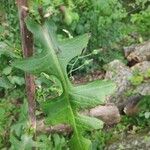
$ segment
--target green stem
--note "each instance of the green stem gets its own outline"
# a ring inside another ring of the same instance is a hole
[[[71,70],[70,74],[71,73],[83,67],[85,64],[83,64],[78,67],[72,70]]]
[[[70,70],[68,74],[69,76],[73,76],[71,74],[74,67],[74,66],[78,60],[79,58],[78,56],[77,58],[72,65]]]

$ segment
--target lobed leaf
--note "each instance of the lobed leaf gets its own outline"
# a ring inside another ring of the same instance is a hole
[[[48,74],[57,74],[57,73],[54,67],[52,66],[54,65],[52,61],[52,64],[49,60],[50,57],[49,54],[45,53],[47,54],[43,54],[43,53],[38,56],[33,57],[22,60],[15,61],[13,64],[12,62],[12,66],[16,66],[15,67],[20,69],[26,72],[34,74],[41,74],[39,73],[44,72]]]
[[[84,85],[80,85],[72,88],[70,93],[71,97],[71,102],[77,106],[75,107],[84,108],[93,107],[100,104],[103,104],[105,100],[106,96],[107,96],[113,93],[115,89],[115,84],[113,82],[109,81],[104,81],[106,80],[100,81],[101,80],[97,80],[95,81]]]
[[[63,92],[61,96],[55,98],[41,103],[43,110],[47,116],[47,122],[53,125],[61,123],[66,123],[70,125],[73,129],[73,133],[72,137],[70,141],[70,149],[75,150],[87,150],[91,149],[91,141],[83,137],[82,133],[87,130],[100,129],[103,125],[102,121],[98,120],[98,119],[86,116],[80,115],[77,112],[78,108],[86,108],[95,106],[104,102],[106,96],[114,91],[115,86],[112,82],[108,81],[95,81],[84,85],[76,86],[72,86],[67,75],[66,69],[68,64],[70,60],[77,56],[81,54],[82,50],[86,47],[89,39],[89,35],[87,34],[71,39],[61,42],[57,41],[54,27],[51,22],[45,22],[44,24],[40,25],[34,21],[30,17],[26,21],[28,29],[33,33],[35,38],[40,42],[44,50],[36,56],[20,61],[13,63],[14,66],[23,70],[31,73],[38,74],[42,72],[50,76],[53,75],[60,81]]]

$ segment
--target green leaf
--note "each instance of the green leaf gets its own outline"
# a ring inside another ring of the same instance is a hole
[[[34,21],[29,17],[26,18],[26,23],[28,28],[34,35],[34,36],[43,47],[43,49],[44,47],[46,51],[53,52],[49,50],[52,49],[54,49],[56,53],[57,52],[59,51],[58,40],[57,42],[55,31],[56,33],[56,29],[53,23],[54,22],[48,21],[47,20],[44,24],[40,25],[36,22]]]
[[[150,117],[150,112],[145,112],[144,115],[146,119],[149,119]]]
[[[59,97],[58,97],[51,100],[47,100],[47,101],[42,103],[41,106],[46,114],[48,115],[47,122],[48,123],[53,125],[61,123],[71,123],[70,113],[69,108],[69,104],[68,106],[65,100],[65,97],[63,96]]]
[[[14,84],[21,85],[25,84],[24,78],[23,77],[15,76],[8,76],[8,78],[11,84]]]
[[[10,82],[7,77],[3,76],[4,77],[0,77],[0,87],[5,88],[7,89],[12,88],[12,84]]]
[[[84,108],[93,107],[100,104],[103,104],[105,100],[106,96],[107,96],[113,93],[115,89],[115,84],[113,82],[109,81],[102,81],[98,80],[87,84],[74,87],[70,90],[72,90],[70,94],[71,96],[71,102],[77,106],[78,107]]]
[[[82,50],[87,46],[89,39],[89,34],[85,34],[68,40],[66,40],[60,43],[59,47],[61,51],[60,52],[58,55],[60,61],[63,63],[64,67],[66,67],[68,65],[69,61],[73,59],[75,57],[81,54]]]
[[[71,84],[68,77],[66,72],[68,63],[70,60],[79,55],[82,51],[87,45],[89,37],[88,34],[83,35],[72,39],[66,40],[62,42],[58,42],[56,38],[55,29],[51,22],[45,22],[44,24],[40,25],[34,21],[30,18],[26,19],[28,29],[33,33],[35,38],[42,44],[43,51],[32,57],[21,61],[15,62],[13,65],[18,68],[31,73],[38,74],[44,73],[47,77],[52,75],[56,77],[60,82],[62,89],[62,94],[55,98],[42,102],[41,106],[43,110],[47,116],[47,123],[53,125],[62,123],[67,124],[71,126],[73,130],[73,134],[70,143],[70,148],[74,150],[87,150],[91,149],[91,141],[83,137],[82,135],[85,131],[89,130],[98,129],[102,128],[103,123],[97,119],[86,116],[78,115],[78,111],[77,107],[80,108],[84,108],[91,107],[95,106],[104,102],[106,96],[114,91],[115,87],[113,83],[108,81],[96,81],[89,83],[85,85],[75,86]]]
[[[56,150],[62,150],[65,145],[66,147],[67,142],[66,144],[65,139],[64,137],[61,138],[58,134],[54,134],[53,137],[54,142],[54,146]]]
[[[49,54],[47,53],[42,53],[38,56],[34,56],[36,57],[29,58],[22,60],[14,61],[16,62],[12,63],[13,66],[20,69],[25,71],[29,73],[36,74],[40,74],[38,73],[44,72],[48,74],[58,74],[56,73],[55,72],[55,68],[52,66],[54,65],[53,62],[49,61],[49,58],[51,58]]]
[[[22,135],[20,142],[16,137],[12,136],[10,136],[11,148],[11,150],[19,150],[17,149],[26,150],[31,150],[32,148],[32,147],[36,146],[35,142],[32,140],[32,136],[24,135]]]
[[[78,122],[78,126],[82,131],[83,127],[85,131],[85,128],[87,130],[91,130],[102,129],[103,127],[103,123],[104,125],[103,121],[100,120],[96,118],[82,115],[79,114],[76,118],[77,124]]]
[[[7,67],[3,69],[2,74],[7,75],[9,75],[11,72],[12,71],[12,67],[8,66]]]
[[[19,58],[19,56],[15,54],[12,50],[13,49],[9,49],[11,48],[6,44],[2,42],[0,42],[0,58],[2,54],[3,55],[13,58]]]
[[[79,134],[80,135],[73,135],[73,136],[70,141],[70,149],[73,150],[89,150],[93,147],[90,146],[92,146],[91,141],[85,138]]]
[[[60,66],[62,66],[63,71],[66,72],[66,68],[69,61],[75,57],[81,54],[82,50],[86,47],[89,39],[89,35],[87,34],[71,39],[63,41],[64,42],[58,42],[55,37],[56,37],[52,30],[54,27],[49,23],[48,22],[46,23],[42,26],[39,25],[35,22],[30,20],[30,18],[29,17],[26,21],[29,29],[34,35],[35,38],[42,44],[45,49],[45,52],[42,53],[38,56],[34,56],[36,57],[25,59],[27,60],[19,61],[16,62],[12,65],[27,72],[35,74],[39,74],[40,72],[44,72],[56,75],[60,74],[55,69],[53,66],[55,65],[53,61],[52,55],[55,55],[60,62],[59,61]],[[51,54],[51,49],[54,49],[55,54]]]
[[[30,73],[37,74],[42,73],[40,72],[45,72],[45,73],[57,76],[61,75],[60,74],[61,69],[57,58],[56,49],[57,42],[54,38],[54,35],[50,35],[49,33],[53,33],[53,29],[51,32],[51,26],[46,22],[45,24],[41,25],[40,25],[34,21],[31,20],[31,18],[29,18],[26,20],[28,29],[33,33],[35,38],[41,43],[44,49],[43,52],[31,58],[28,58],[24,60],[20,61],[16,61],[16,62],[12,64],[13,66],[23,70]],[[54,67],[55,66],[57,67]]]
[[[6,113],[5,109],[0,107],[0,120],[4,118],[5,116],[5,111]]]

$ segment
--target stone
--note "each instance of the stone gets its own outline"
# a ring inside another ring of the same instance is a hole
[[[135,71],[137,71],[141,74],[146,74],[147,71],[150,70],[150,61],[145,61],[141,62],[137,64],[132,67],[131,66],[131,70],[134,74]]]
[[[124,101],[126,98],[125,94],[129,89],[130,91],[131,84],[129,80],[132,76],[132,72],[129,67],[128,67],[120,61],[119,60],[115,60],[106,65],[104,67],[106,71],[105,79],[114,81],[116,84],[117,88],[115,94],[107,98],[107,102],[113,103],[117,103],[118,104],[124,102]]]
[[[150,148],[150,133],[146,134],[148,135],[133,135],[121,138],[120,139],[120,140],[113,143],[105,147],[104,150],[149,150]]]
[[[150,95],[150,81],[147,83],[142,83],[141,85],[137,86],[137,88],[133,91],[136,93],[138,93],[144,96],[149,95]]]
[[[129,62],[134,61],[138,63],[141,62],[146,61],[150,61],[150,41],[146,41],[148,42],[145,42],[141,44],[136,45],[132,45],[128,47],[124,47],[124,50],[125,56]]]

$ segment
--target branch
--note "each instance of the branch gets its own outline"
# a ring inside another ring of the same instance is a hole
[[[19,13],[20,28],[22,44],[23,55],[25,58],[28,57],[32,56],[33,52],[33,38],[32,34],[27,28],[25,22],[25,17],[26,19],[28,9],[27,0],[17,0],[18,9]],[[36,117],[35,113],[36,109],[35,95],[35,91],[34,76],[31,75],[27,73],[25,73],[26,90],[27,94],[29,109],[29,118],[31,126],[34,129],[36,129]]]

